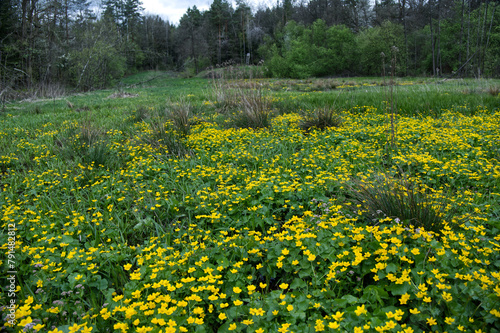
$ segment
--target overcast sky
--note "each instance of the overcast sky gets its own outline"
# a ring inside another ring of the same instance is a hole
[[[146,15],[147,14],[151,14],[158,15],[176,25],[178,24],[179,20],[186,12],[188,7],[192,7],[195,5],[201,11],[208,10],[213,0],[142,0]],[[268,5],[269,2],[275,3],[276,0],[246,0],[254,10],[262,3]],[[236,1],[228,1],[232,3],[234,9]]]

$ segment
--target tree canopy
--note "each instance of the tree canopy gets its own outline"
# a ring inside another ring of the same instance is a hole
[[[23,89],[42,84],[63,84],[84,90],[105,87],[125,74],[148,69],[171,69],[194,75],[206,68],[230,62],[238,64],[255,64],[263,62],[269,76],[286,77],[380,75],[384,69],[383,53],[387,58],[397,49],[397,75],[500,76],[500,12],[498,2],[489,0],[378,0],[373,3],[367,0],[318,0],[304,1],[282,0],[269,7],[261,6],[255,10],[244,0],[236,1],[235,7],[226,0],[214,0],[208,10],[202,11],[195,6],[189,8],[176,26],[160,16],[144,15],[141,0],[104,0],[98,10],[87,0],[1,0],[0,5],[0,91],[11,89]]]

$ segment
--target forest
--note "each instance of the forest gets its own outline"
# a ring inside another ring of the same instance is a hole
[[[233,64],[262,65],[264,76],[284,78],[379,76],[390,70],[391,63],[395,62],[395,75],[402,76],[467,77],[498,77],[500,73],[500,14],[496,0],[378,0],[374,3],[367,0],[283,0],[268,8],[261,6],[254,11],[246,0],[236,0],[236,4],[225,0],[214,0],[208,10],[202,12],[195,6],[188,8],[177,25],[156,15],[145,15],[141,0],[105,0],[97,4],[87,0],[1,0],[0,5],[0,94],[2,101],[20,97],[33,92],[41,96],[53,95],[65,90],[88,91],[115,85],[123,76],[146,70],[172,70],[187,76],[195,76],[207,68]]]

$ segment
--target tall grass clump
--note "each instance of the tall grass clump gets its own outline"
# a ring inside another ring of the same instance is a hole
[[[264,128],[269,126],[271,101],[263,94],[261,86],[255,82],[250,88],[244,90],[241,88],[237,88],[240,96],[240,110],[233,116],[233,122],[236,127],[245,128]]]
[[[313,113],[307,116],[301,121],[300,126],[306,133],[314,129],[321,130],[332,127],[340,127],[342,124],[342,119],[338,112],[332,107],[326,105],[326,107],[315,109]]]
[[[398,179],[384,175],[377,177],[370,182],[358,180],[355,180],[353,184],[349,186],[349,195],[360,209],[365,212],[365,216],[371,223],[378,223],[381,219],[390,218],[394,222],[417,228],[423,228],[427,231],[439,233],[444,229],[446,222],[451,221],[453,212],[448,209],[448,200],[440,193],[431,194],[432,190],[423,186],[411,181],[406,178]]]
[[[190,102],[182,99],[175,103],[168,99],[167,102],[168,107],[164,110],[167,117],[172,123],[176,131],[183,136],[188,136],[190,129],[190,119],[192,115],[192,106]]]
[[[70,128],[54,139],[55,151],[63,160],[79,160],[86,164],[92,164],[98,167],[114,167],[118,164],[116,155],[109,147],[105,130],[97,126],[87,117],[75,127]]]
[[[220,68],[211,70],[209,74],[211,81],[210,93],[216,102],[216,107],[219,112],[225,114],[232,112],[239,106],[239,92],[234,83],[234,81],[237,77],[237,73],[231,64],[223,64]]]
[[[271,100],[264,94],[262,85],[252,78],[242,81],[245,76],[240,70],[231,65],[220,70],[212,72],[212,94],[216,101],[216,106],[219,112],[225,114],[233,113],[232,123],[235,127],[244,128],[261,128],[268,127],[269,123],[271,104]]]
[[[156,117],[152,118],[149,124],[149,131],[141,136],[141,141],[149,145],[163,154],[181,157],[192,154],[191,150],[185,145],[182,135],[172,128],[173,126],[171,121],[157,115]]]
[[[500,93],[500,86],[490,86],[488,89],[488,93],[492,96],[498,96]]]
[[[148,119],[150,115],[149,114],[148,109],[143,106],[139,106],[132,114],[132,117],[130,118],[132,121],[133,122],[140,122],[144,121]]]

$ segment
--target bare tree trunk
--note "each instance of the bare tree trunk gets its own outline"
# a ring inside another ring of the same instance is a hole
[[[436,76],[436,64],[435,47],[435,43],[433,31],[432,9],[432,1],[429,1],[430,13],[430,25],[431,41],[432,55],[432,59],[433,69],[432,67],[433,76]]]
[[[438,70],[438,75],[439,77],[442,73],[441,51],[440,46],[440,34],[441,6],[441,0],[438,0],[438,22],[437,41],[437,59],[438,67],[437,72]]]
[[[494,18],[495,13],[497,6],[496,4],[493,8],[493,11],[491,17],[490,25],[488,33],[487,38],[485,49],[485,53],[489,45],[489,41],[491,34],[492,25]],[[484,60],[483,62],[483,73],[484,71]],[[485,58],[484,56],[483,59]]]
[[[69,11],[68,7],[69,5],[68,0],[65,0],[65,32],[66,46],[70,45],[69,44],[69,33],[68,22],[69,20],[68,9]]]
[[[459,42],[459,59],[458,63],[461,64],[462,62],[462,46],[463,42],[464,24],[464,16],[465,4],[465,0],[462,0],[462,5],[461,24]]]
[[[481,23],[481,18],[479,14],[478,16],[478,24],[477,28],[476,45],[476,61],[475,68],[477,69],[477,73],[478,79],[481,75],[480,70],[480,54],[481,54],[480,50],[481,44],[480,45],[481,35],[481,27],[480,29]]]
[[[401,10],[402,16],[404,33],[405,47],[405,59],[406,64],[405,67],[405,75],[408,76],[409,65],[408,46],[407,26],[406,13],[406,0],[402,0],[402,12]]]
[[[484,67],[485,47],[485,43],[483,43],[484,36],[485,32],[485,28],[487,20],[487,13],[489,5],[489,0],[485,2],[487,3],[486,4],[484,14],[483,25],[481,35],[481,51],[482,51],[480,55],[479,69],[482,74],[484,71]]]
[[[467,59],[469,59],[470,53],[470,23],[471,5],[471,0],[468,0],[468,14],[467,31]],[[467,71],[466,74],[467,76]]]
[[[197,57],[195,53],[194,42],[194,29],[193,25],[194,25],[192,22],[190,31],[191,33],[191,55],[193,58],[195,66],[195,72],[197,75],[199,71],[198,66],[198,62]]]

